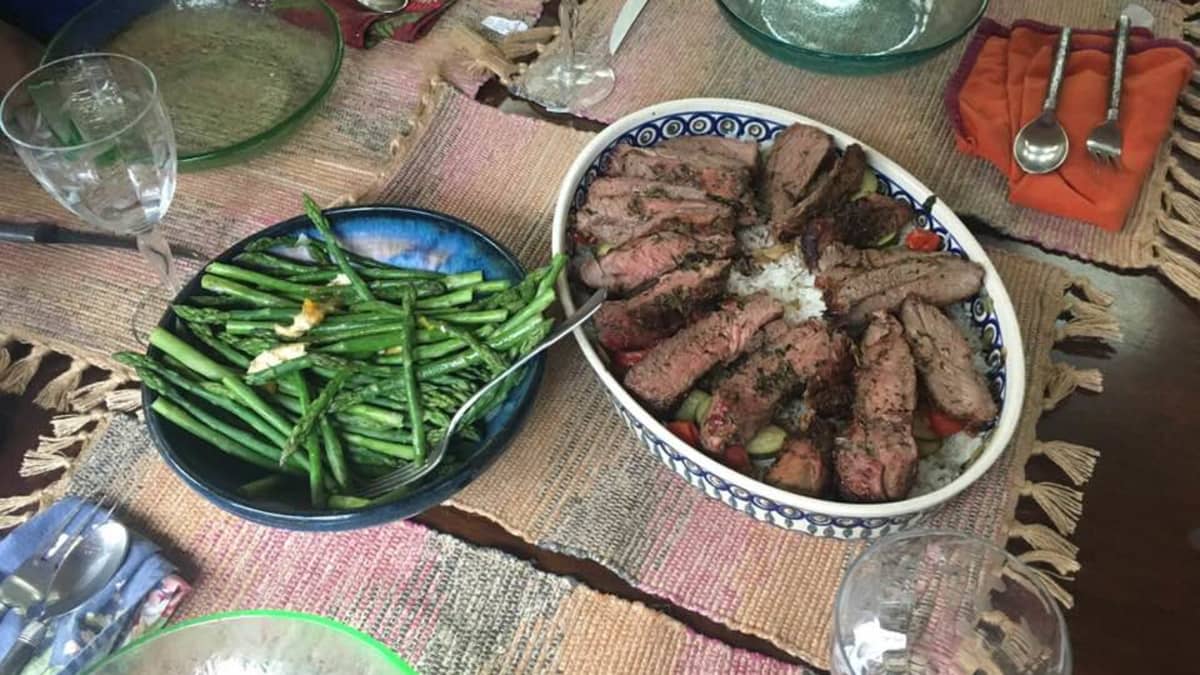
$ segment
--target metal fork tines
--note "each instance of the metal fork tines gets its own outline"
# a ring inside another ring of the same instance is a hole
[[[1119,124],[1119,110],[1121,96],[1124,64],[1130,27],[1130,18],[1122,13],[1117,22],[1112,80],[1108,108],[1105,121],[1095,127],[1086,139],[1086,146],[1090,155],[1098,162],[1108,165],[1114,165],[1120,160],[1122,149],[1122,136]]]
[[[602,289],[597,291],[569,317],[533,349],[505,369],[464,402],[452,417],[443,434],[424,462],[408,464],[365,485],[358,491],[359,495],[366,498],[381,497],[415,481],[434,469],[442,460],[456,430],[473,406],[495,387],[535,357],[564,337],[589,318],[599,309],[606,297],[606,292]]]

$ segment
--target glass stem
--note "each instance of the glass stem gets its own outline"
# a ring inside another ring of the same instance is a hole
[[[138,248],[146,260],[158,275],[163,286],[172,296],[180,289],[176,278],[174,261],[168,242],[158,226],[137,234],[136,239]]]

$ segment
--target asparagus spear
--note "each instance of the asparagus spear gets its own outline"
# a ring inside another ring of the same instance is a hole
[[[325,414],[334,397],[352,373],[344,370],[328,382],[314,401],[306,409],[301,398],[301,417],[291,429],[283,449],[284,457],[296,451],[301,443],[310,435],[319,421]]]
[[[337,266],[342,274],[346,276],[359,299],[365,301],[373,301],[374,297],[366,284],[358,273],[350,264],[345,253],[336,240],[332,227],[317,205],[306,193],[304,199],[304,207],[307,214],[322,236],[327,254]]]

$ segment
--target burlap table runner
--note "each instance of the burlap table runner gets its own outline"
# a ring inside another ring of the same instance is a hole
[[[497,464],[451,501],[454,506],[488,517],[535,545],[600,562],[638,587],[745,632],[762,637],[817,666],[826,667],[832,601],[845,565],[862,545],[796,534],[753,520],[700,493],[660,465],[621,423],[599,382],[572,344],[551,351],[548,375],[526,427]],[[970,531],[1003,543],[1010,537],[1031,540],[1023,559],[1052,574],[1068,574],[1076,570],[1075,547],[1062,536],[1071,534],[1080,513],[1082,492],[1062,484],[1026,482],[1023,468],[1032,454],[1047,454],[1070,472],[1068,479],[1081,484],[1091,474],[1095,451],[1066,443],[1036,441],[1036,419],[1080,384],[1099,390],[1099,372],[1081,372],[1049,359],[1055,341],[1067,336],[1114,336],[1116,328],[1104,309],[1107,297],[1054,267],[996,251],[993,258],[1018,309],[1029,367],[1027,399],[1022,421],[1010,450],[984,478],[935,516],[931,524]],[[482,107],[442,85],[432,87],[414,133],[404,141],[395,167],[379,188],[362,194],[360,201],[414,204],[451,213],[492,233],[531,266],[548,258],[552,207],[561,176],[591,135]],[[1056,528],[1013,522],[1018,497],[1031,496],[1047,512]],[[1063,603],[1070,605],[1070,595],[1049,575],[1044,580]],[[1087,298],[1068,292],[1078,284]]]
[[[943,92],[962,55],[967,39],[928,61],[910,69],[873,77],[841,77],[804,71],[773,60],[740,38],[724,19],[715,0],[657,0],[647,5],[615,58],[616,85],[610,96],[582,114],[607,122],[646,106],[670,99],[704,96],[742,99],[784,107],[830,124],[863,140],[910,170],[957,211],[977,214],[1004,233],[1092,261],[1129,269],[1155,268],[1195,298],[1200,295],[1200,181],[1182,167],[1186,157],[1200,158],[1200,143],[1192,132],[1200,132],[1200,93],[1191,88],[1177,110],[1177,127],[1166,144],[1123,231],[1113,234],[1090,225],[1008,204],[1005,180],[990,164],[955,151],[953,133],[944,111]],[[1025,17],[1054,24],[1096,28],[1111,27],[1124,2],[1087,0],[1048,3],[1043,0],[992,0],[986,15],[1004,24]],[[606,45],[610,25],[624,0],[593,0],[582,6],[578,40],[586,46]],[[1157,36],[1195,40],[1200,31],[1195,22],[1184,20],[1193,10],[1174,0],[1143,3],[1154,15]]]
[[[804,673],[802,669],[698,635],[675,620],[641,605],[595,591],[571,580],[545,573],[500,551],[478,548],[412,523],[402,522],[348,533],[303,533],[261,527],[220,511],[186,488],[159,458],[142,423],[130,415],[117,415],[74,467],[68,491],[80,495],[106,495],[118,499],[121,518],[165,547],[195,586],[182,608],[180,619],[231,609],[278,608],[326,615],[371,634],[399,653],[423,675],[522,672],[641,673],[683,672]]]

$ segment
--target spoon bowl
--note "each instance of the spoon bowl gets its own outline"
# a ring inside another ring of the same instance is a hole
[[[1064,163],[1069,151],[1069,140],[1065,131],[1059,122],[1053,110],[1046,110],[1022,128],[1015,139],[1013,151],[1015,159],[1023,171],[1032,174],[1042,174],[1049,173],[1057,169]]]
[[[1056,170],[1065,162],[1069,149],[1069,140],[1055,113],[1070,47],[1071,29],[1064,27],[1060,35],[1042,112],[1021,129],[1014,140],[1013,151],[1015,161],[1022,170],[1030,174],[1045,174]]]

